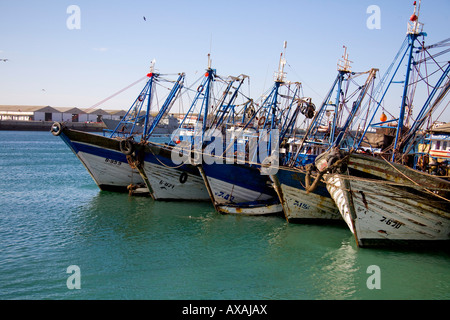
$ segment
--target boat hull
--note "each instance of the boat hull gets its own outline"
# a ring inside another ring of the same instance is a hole
[[[69,129],[63,127],[58,135],[71,149],[85,167],[99,188],[106,191],[129,192],[129,185],[135,186],[134,192],[148,194],[148,190],[145,185],[139,173],[136,169],[131,168],[127,161],[126,155],[120,151],[119,140],[105,137],[95,134]]]
[[[272,187],[270,179],[268,175],[261,175],[260,171],[257,167],[240,164],[222,164],[218,163],[208,164],[203,163],[200,169],[204,182],[208,189],[212,201],[217,211],[224,213],[240,214],[245,215],[264,215],[277,214],[282,212],[282,207],[279,201],[276,193]]]
[[[306,175],[306,172],[295,170],[288,170],[281,167],[278,171],[276,175],[272,175],[271,178],[283,208],[285,216],[288,221],[304,222],[309,221],[343,221],[338,209],[326,188],[326,184],[321,182],[317,186],[313,191],[307,192],[304,187]]]
[[[155,144],[148,143],[145,148],[145,154],[143,170],[147,179],[144,179],[155,200],[182,200],[205,201],[211,201],[206,187],[197,167],[189,163],[184,163],[180,165],[174,164],[171,157],[171,148]]]
[[[245,215],[251,216],[266,215],[270,215],[282,212],[283,208],[281,204],[269,204],[265,205],[259,204],[253,205],[249,204],[245,205],[242,204],[238,205],[234,205],[228,204],[230,205],[217,205],[216,207],[218,211],[224,213],[228,214]]]
[[[360,247],[365,247],[383,245],[419,245],[443,242],[447,244],[450,239],[450,204],[448,196],[450,192],[450,182],[409,168],[403,165],[393,164],[381,159],[373,157],[351,154],[347,164],[349,174],[339,174],[335,173],[326,175],[327,188]]]

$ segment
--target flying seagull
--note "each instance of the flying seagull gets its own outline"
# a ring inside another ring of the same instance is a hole
[[[0,59],[0,61],[6,62],[10,59]]]
[[[144,21],[146,21],[146,17],[144,15],[143,17]]]

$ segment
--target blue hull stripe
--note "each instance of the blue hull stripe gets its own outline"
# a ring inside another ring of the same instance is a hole
[[[257,168],[244,165],[224,164],[210,164],[212,165],[203,164],[202,166],[206,176],[212,178],[232,184],[236,185],[243,188],[270,195],[277,196],[273,188],[270,187],[271,183],[270,177],[266,175],[261,175],[259,170]]]
[[[296,172],[285,170],[279,169],[277,175],[278,179],[280,183],[291,187],[300,189],[301,190],[305,190],[304,186],[305,182],[305,173],[301,172]],[[319,182],[319,183],[313,193],[322,196],[327,197],[331,197],[324,183]]]
[[[71,141],[68,137],[63,134],[59,135],[67,145],[71,148],[74,153],[78,154],[78,152],[82,152],[105,158],[122,162],[127,163],[126,155],[121,152],[108,149],[103,147],[91,145],[86,144],[73,141]]]

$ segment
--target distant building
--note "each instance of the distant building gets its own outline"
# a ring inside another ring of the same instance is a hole
[[[81,116],[79,116],[86,113],[80,109],[76,108],[65,107],[56,107],[54,108],[60,112],[60,116],[58,115],[54,115],[53,121],[64,122],[81,122]]]
[[[82,123],[85,122],[101,123],[104,116],[106,119],[121,120],[127,112],[123,110],[106,110],[98,109],[92,110],[88,108],[64,107],[36,106],[16,105],[0,105],[0,120],[33,121],[50,121]]]
[[[61,115],[61,112],[56,109],[49,106],[33,106],[11,105],[0,105],[0,120],[9,120],[32,121],[55,121],[54,119],[58,114]]]
[[[446,123],[435,127],[430,130],[431,134],[429,138],[431,145],[429,152],[430,156],[440,159],[450,160],[450,123]]]
[[[86,117],[85,122],[102,122],[102,118],[103,116],[107,116],[111,115],[107,112],[101,109],[96,109],[94,110],[86,110]],[[83,118],[84,120],[84,117]]]
[[[105,118],[113,120],[120,120],[125,116],[127,112],[123,110],[104,110],[109,113],[109,116],[103,116],[103,118]]]

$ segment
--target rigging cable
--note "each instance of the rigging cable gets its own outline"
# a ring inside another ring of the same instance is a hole
[[[88,113],[93,110],[100,105],[114,97],[118,95],[124,91],[130,88],[147,78],[147,76],[145,76],[143,77],[129,85],[122,89],[112,95],[97,103],[86,109],[85,112]]]

